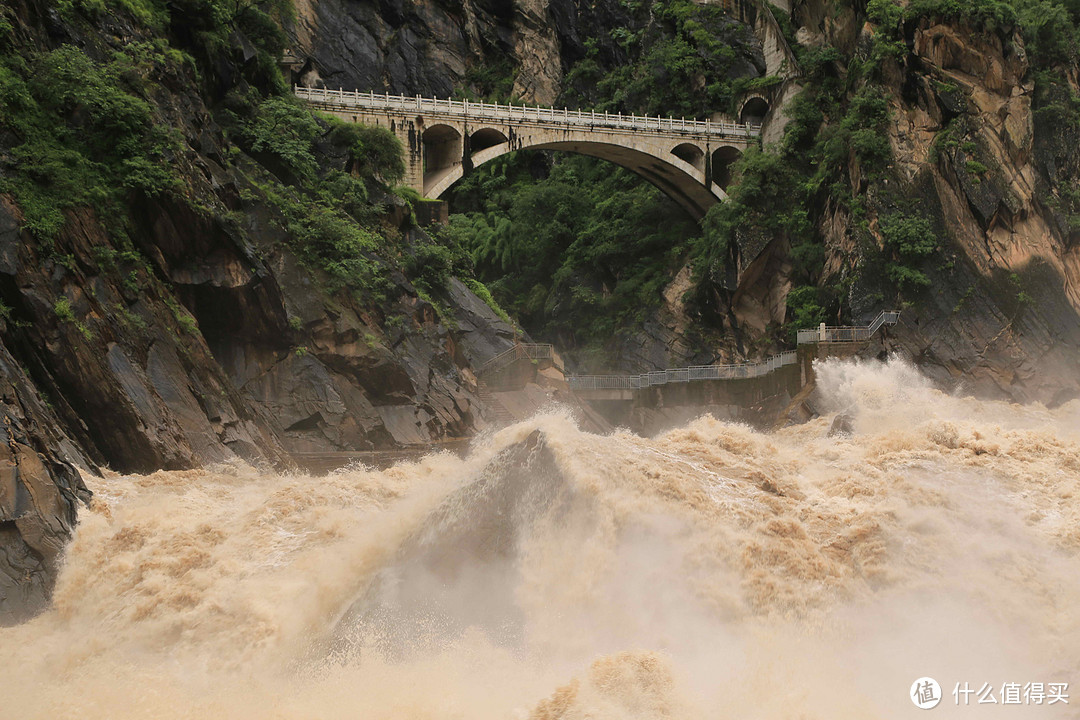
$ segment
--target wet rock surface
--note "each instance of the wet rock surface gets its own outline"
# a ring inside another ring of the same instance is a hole
[[[76,462],[86,468],[92,467],[69,438],[60,431],[55,417],[30,384],[21,376],[6,348],[0,347],[0,441],[0,530],[0,625],[26,620],[46,606],[54,582],[60,555],[75,526],[79,503],[88,501],[90,496],[76,468]]]

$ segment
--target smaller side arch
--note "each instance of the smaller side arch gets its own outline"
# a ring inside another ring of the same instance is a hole
[[[469,139],[469,148],[471,152],[476,152],[481,150],[509,142],[507,137],[501,130],[494,128],[488,127],[479,129],[470,134]]]
[[[722,146],[712,152],[712,177],[715,183],[725,190],[730,185],[732,178],[732,166],[742,155],[741,149],[731,146]]]
[[[703,173],[705,169],[705,155],[703,149],[692,143],[682,143],[673,148],[671,152],[677,157]]]
[[[423,186],[425,191],[438,181],[461,167],[464,150],[464,139],[461,132],[455,127],[444,124],[435,124],[425,129],[421,136],[423,151]]]
[[[436,124],[424,129],[422,136],[424,155],[424,168],[426,173],[446,168],[461,162],[463,151],[463,139],[461,133],[455,128],[449,125],[441,124]]]

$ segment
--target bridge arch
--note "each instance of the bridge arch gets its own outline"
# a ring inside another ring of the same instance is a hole
[[[505,153],[523,149],[554,150],[579,153],[611,161],[640,175],[677,201],[694,217],[700,217],[715,203],[726,198],[725,188],[730,176],[730,165],[742,149],[758,142],[761,127],[715,119],[701,121],[670,117],[628,115],[521,105],[502,105],[462,100],[384,95],[366,92],[294,87],[296,96],[343,120],[386,127],[408,148],[404,181],[427,198],[438,198],[469,170]],[[745,113],[760,112],[761,105],[747,104]]]
[[[706,186],[705,153],[697,148],[701,154],[700,167],[692,163],[696,158],[686,148],[680,151],[690,157],[690,162],[674,152],[660,153],[637,149],[614,143],[573,139],[557,140],[545,139],[533,142],[530,138],[516,137],[513,141],[487,147],[472,153],[469,158],[471,169],[511,152],[524,149],[564,151],[587,155],[615,163],[639,175],[676,201],[694,218],[700,219],[714,203],[728,198],[722,186],[710,181]],[[425,174],[423,196],[434,199],[440,197],[466,173],[465,163],[460,163],[451,168]]]

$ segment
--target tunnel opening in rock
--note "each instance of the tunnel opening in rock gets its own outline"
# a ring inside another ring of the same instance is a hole
[[[770,108],[768,101],[764,98],[760,97],[751,97],[744,103],[740,113],[739,119],[741,123],[760,125],[766,116]]]

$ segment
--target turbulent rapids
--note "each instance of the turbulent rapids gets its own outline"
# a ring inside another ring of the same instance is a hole
[[[909,365],[829,362],[819,366],[819,389],[832,414],[770,435],[705,417],[654,439],[586,434],[558,410],[477,441],[466,459],[440,454],[382,471],[354,467],[323,478],[266,474],[244,467],[87,480],[96,494],[68,551],[51,610],[25,625],[0,630],[0,716],[7,718],[440,718],[549,720],[579,718],[895,718],[919,713],[908,697],[913,679],[934,676],[947,695],[937,712],[958,713],[950,693],[956,683],[1080,682],[1080,401],[1051,410],[953,397],[933,390]],[[1076,717],[1073,704],[986,710],[1010,718]],[[833,418],[842,411],[852,432],[829,433]]]

